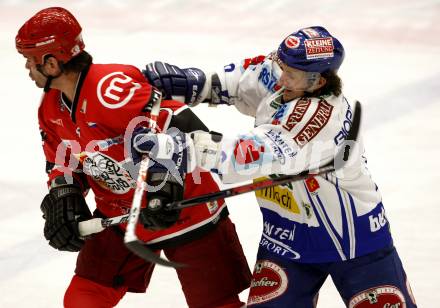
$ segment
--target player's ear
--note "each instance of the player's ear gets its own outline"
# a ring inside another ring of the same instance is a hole
[[[45,60],[44,64],[45,70],[48,75],[54,76],[58,75],[61,71],[60,65],[58,61],[55,57],[51,56],[48,56]]]
[[[319,89],[323,87],[327,82],[327,81],[324,77],[320,76],[320,80],[319,78],[317,85],[317,89]]]

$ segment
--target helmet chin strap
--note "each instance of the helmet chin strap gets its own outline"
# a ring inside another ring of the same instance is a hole
[[[46,76],[47,80],[46,78],[46,82],[43,89],[45,93],[46,92],[47,93],[50,89],[51,81],[52,83],[53,77],[51,76]]]

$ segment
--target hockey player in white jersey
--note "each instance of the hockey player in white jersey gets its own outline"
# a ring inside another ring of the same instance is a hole
[[[174,98],[180,97],[191,106],[203,102],[231,105],[244,114],[255,117],[255,128],[217,143],[206,133],[179,136],[187,140],[188,147],[184,149],[175,148],[177,152],[188,151],[193,164],[208,170],[218,170],[225,184],[281,174],[294,174],[315,168],[331,160],[350,129],[353,118],[351,103],[342,95],[342,84],[337,72],[344,59],[344,49],[341,43],[323,27],[310,27],[296,31],[282,41],[277,51],[258,57],[227,65],[216,73],[206,74],[195,68],[185,69],[159,62],[148,65],[144,73],[152,83]],[[351,308],[394,307],[416,307],[405,272],[392,240],[380,193],[367,168],[362,143],[360,142],[349,163],[340,170],[321,176],[312,176],[305,180],[262,190],[256,192],[264,222],[248,303],[251,307],[284,307],[307,308],[316,307],[319,291],[325,280],[330,275],[346,306]],[[161,148],[174,143],[174,137],[162,134],[157,135],[147,134],[137,141],[139,150],[164,158],[177,159],[152,149],[151,139]]]

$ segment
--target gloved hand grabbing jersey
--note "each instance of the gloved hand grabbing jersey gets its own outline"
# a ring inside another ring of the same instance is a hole
[[[156,62],[148,64],[143,72],[145,76],[151,84],[163,92],[165,99],[175,99],[179,100],[178,97],[183,97],[183,101],[187,104],[191,105],[195,105],[199,103],[200,95],[204,87],[206,79],[204,72],[196,68],[190,68],[180,69],[179,67],[162,62]]]
[[[194,171],[197,166],[208,171],[218,171],[221,163],[221,145],[222,135],[214,132],[209,132],[197,131],[190,134],[186,134],[172,127],[165,133],[152,133],[149,129],[145,128],[135,131],[132,141],[132,151],[133,161],[136,163],[140,161],[142,156],[147,154],[153,161],[149,168],[149,172],[163,173],[170,172],[170,175],[174,177],[177,183],[183,184],[183,180],[186,174]]]
[[[229,105],[229,96],[225,85],[223,85],[219,77],[216,73],[210,73],[206,75],[203,71],[197,68],[187,68],[181,69],[177,66],[162,62],[157,61],[147,65],[143,73],[150,83],[164,93],[164,98],[169,99],[174,99],[182,101],[191,106],[195,106],[202,102],[206,102],[212,105],[217,105],[224,104]]]
[[[79,251],[85,242],[80,237],[78,229],[78,223],[93,217],[86,203],[80,187],[75,184],[65,184],[51,188],[49,194],[46,195],[42,202],[40,207],[43,214],[43,218],[45,218],[44,233],[45,238],[49,241],[49,245],[61,251]]]
[[[170,128],[166,134],[162,133],[153,133],[147,128],[135,129],[132,140],[132,157],[135,164],[142,160],[142,155],[148,154],[150,159],[149,172],[156,173],[165,173],[169,172],[177,184],[183,185],[184,179],[186,174],[192,172],[195,166],[192,160],[194,153],[193,143],[189,136],[175,128]]]
[[[141,160],[143,155],[147,154],[150,162],[148,170],[147,189],[147,207],[142,209],[140,213],[140,220],[144,227],[154,230],[161,230],[171,227],[178,219],[180,214],[180,210],[166,209],[166,205],[174,201],[182,200],[184,191],[184,181],[186,174],[192,171],[190,164],[189,157],[193,156],[192,149],[192,142],[186,134],[174,128],[170,128],[166,134],[153,134],[149,128],[140,128],[135,130],[132,140],[132,152],[133,160],[136,164]]]

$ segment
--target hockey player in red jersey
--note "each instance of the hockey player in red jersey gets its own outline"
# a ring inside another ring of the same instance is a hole
[[[25,58],[30,77],[44,92],[38,114],[48,177],[49,192],[42,201],[41,208],[45,220],[44,235],[53,248],[64,251],[79,251],[75,273],[64,297],[64,307],[114,307],[127,292],[145,292],[155,265],[142,260],[125,248],[123,242],[124,226],[109,228],[84,240],[79,235],[78,222],[94,217],[110,217],[128,213],[132,201],[137,169],[127,153],[127,127],[138,127],[147,120],[155,91],[138,69],[132,66],[116,64],[94,64],[91,57],[84,49],[81,27],[73,15],[65,9],[53,7],[38,12],[21,27],[16,37],[16,48]],[[176,270],[189,307],[242,307],[238,294],[249,286],[251,274],[224,201],[212,204],[203,204],[196,207],[171,211],[163,209],[151,211],[144,207],[136,235],[157,251],[162,250],[171,261],[187,264],[185,268]],[[147,193],[146,199],[161,198],[167,202],[219,190],[215,179],[211,173],[200,173],[196,176],[186,176],[182,184],[173,176],[166,177],[164,173],[154,172],[148,179],[148,185],[159,188]],[[187,133],[197,130],[208,130],[184,103],[167,100],[162,102],[158,122],[161,132],[173,127]],[[84,198],[89,188],[94,192],[97,210],[92,215]]]

